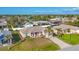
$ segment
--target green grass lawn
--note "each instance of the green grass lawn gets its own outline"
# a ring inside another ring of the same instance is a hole
[[[0,47],[0,51],[9,51],[8,46],[4,46],[6,47]]]
[[[18,44],[10,50],[17,51],[50,51],[53,50],[51,51],[58,50],[60,49],[58,45],[57,47],[57,45],[46,38],[33,38],[35,39],[31,38],[26,38],[26,40],[25,41],[20,43],[21,44]]]
[[[61,36],[63,37],[57,37],[59,38],[65,42],[66,42],[73,45],[79,44],[79,34],[70,34],[72,35],[68,34],[64,34],[64,35]]]

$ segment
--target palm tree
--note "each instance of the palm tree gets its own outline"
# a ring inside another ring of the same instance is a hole
[[[59,35],[61,38],[63,33],[61,28],[57,28],[59,29],[55,29],[57,30],[57,33],[58,37]]]
[[[72,31],[69,29],[67,29],[67,32],[70,33],[70,38],[71,40],[71,33],[70,32]]]
[[[49,35],[48,36],[52,34],[52,30],[51,27],[47,27],[45,30],[45,33]]]
[[[54,36],[53,33],[54,35],[54,30],[51,30],[53,36]]]
[[[50,36],[51,32],[52,34],[51,30],[52,31],[51,27],[47,27],[47,30]]]
[[[12,36],[10,35],[9,35],[5,36],[5,37],[8,42],[8,44],[10,44],[11,46],[12,42],[12,38],[11,40]],[[8,49],[10,48],[9,46]]]
[[[9,41],[7,42],[11,44],[12,43],[11,40],[12,36],[9,35],[5,36],[7,38],[5,39]]]

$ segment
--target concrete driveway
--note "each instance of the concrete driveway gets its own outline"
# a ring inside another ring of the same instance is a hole
[[[67,48],[62,49],[59,51],[79,51],[79,45],[77,45]]]
[[[70,47],[72,47],[72,45],[66,43],[56,37],[54,37],[50,35],[48,38],[56,44],[62,49]]]

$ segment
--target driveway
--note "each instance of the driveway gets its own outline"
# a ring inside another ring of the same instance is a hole
[[[62,49],[70,47],[72,47],[72,45],[66,43],[56,37],[54,37],[50,35],[48,38],[56,44]]]
[[[74,45],[74,46],[67,48],[62,49],[59,51],[79,51],[79,45]]]

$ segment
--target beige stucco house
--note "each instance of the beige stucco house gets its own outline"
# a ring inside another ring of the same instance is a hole
[[[74,33],[79,34],[79,27],[68,25],[62,24],[58,26],[55,26],[52,28],[57,35],[57,29],[61,29],[63,33],[67,34]],[[69,29],[70,29],[70,32],[66,31]]]
[[[19,32],[22,38],[24,38],[28,36],[33,37],[33,38],[36,37],[42,36],[46,33],[44,33],[45,28],[43,27],[37,26],[33,26],[35,27],[25,28],[20,30]]]

